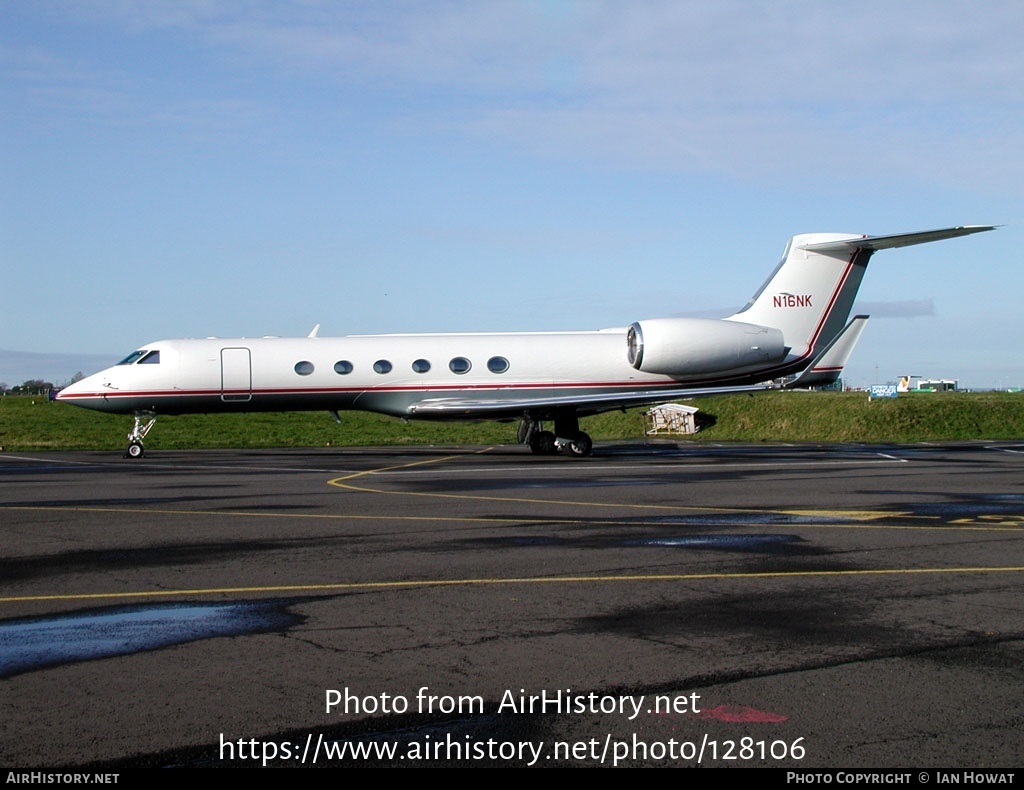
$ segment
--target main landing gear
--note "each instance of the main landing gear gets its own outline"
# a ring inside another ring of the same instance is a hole
[[[132,430],[127,436],[129,443],[126,449],[123,457],[127,459],[138,459],[143,457],[145,451],[143,441],[157,419],[155,414],[145,413],[136,413]]]
[[[555,414],[554,431],[543,430],[542,421],[523,416],[520,422],[518,437],[520,442],[528,445],[534,454],[545,455],[552,455],[560,452],[568,457],[585,457],[591,455],[593,444],[591,437],[579,429],[577,415],[573,412],[564,414]]]

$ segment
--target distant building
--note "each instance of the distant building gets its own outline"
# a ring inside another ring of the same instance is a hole
[[[904,375],[899,377],[897,388],[899,392],[938,392],[955,391],[959,389],[958,380],[952,379],[928,379],[917,376]]]

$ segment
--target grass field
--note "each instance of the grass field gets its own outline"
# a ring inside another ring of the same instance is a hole
[[[926,441],[993,440],[1024,440],[1024,393],[910,393],[891,399],[869,401],[865,393],[848,393],[788,391],[713,397],[692,401],[703,413],[714,417],[715,423],[687,441],[745,441],[906,443]],[[343,412],[340,426],[324,412],[185,415],[160,418],[146,442],[147,450],[166,448],[226,448],[483,444],[515,443],[516,423],[458,423],[408,422],[363,412]],[[0,446],[6,452],[41,450],[122,450],[133,419],[90,411],[36,397],[12,396],[0,398]],[[643,440],[642,409],[604,414],[582,420],[582,427],[596,440]]]

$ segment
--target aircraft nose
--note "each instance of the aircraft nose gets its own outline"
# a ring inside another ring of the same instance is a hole
[[[87,392],[95,390],[100,384],[95,374],[90,376],[82,378],[65,386],[58,392],[56,397],[58,400],[65,399],[69,399],[77,395],[79,396]]]
[[[67,385],[57,392],[55,399],[61,401],[72,401],[77,397],[81,397],[87,390],[87,386],[83,384],[88,379],[82,379]]]
[[[83,407],[102,410],[106,407],[105,400],[105,382],[103,374],[94,374],[71,384],[61,389],[57,394],[55,399]]]
[[[80,382],[75,382],[64,387],[57,392],[55,398],[57,400],[64,400],[70,398],[80,390],[79,385]]]

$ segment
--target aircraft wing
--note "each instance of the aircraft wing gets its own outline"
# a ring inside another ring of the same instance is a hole
[[[695,397],[759,391],[770,389],[772,385],[766,383],[757,385],[707,388],[681,388],[603,393],[586,395],[545,396],[510,398],[438,398],[422,400],[408,407],[410,416],[427,418],[458,417],[489,419],[499,418],[503,416],[518,417],[528,413],[544,413],[567,407],[575,407],[578,414],[585,415],[629,407],[648,405]]]

